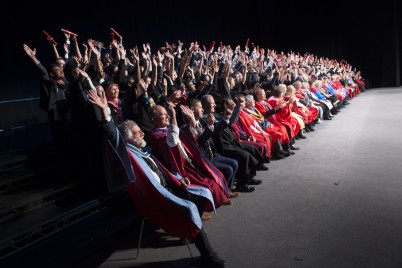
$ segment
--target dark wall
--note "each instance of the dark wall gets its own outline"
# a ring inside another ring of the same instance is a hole
[[[196,40],[208,47],[212,41],[244,45],[246,39],[267,48],[288,51],[311,52],[321,56],[347,60],[361,70],[374,86],[396,86],[396,59],[393,22],[394,0],[386,0],[376,4],[365,3],[361,6],[355,6],[343,0],[315,5],[298,2],[278,1],[271,3],[267,1],[250,0],[238,5],[228,1],[202,1],[198,2],[188,1],[110,1],[106,3],[99,1],[92,3],[85,1],[10,1],[10,8],[1,10],[1,24],[3,61],[1,99],[14,99],[38,96],[38,73],[21,48],[23,43],[37,48],[37,55],[46,65],[51,59],[51,48],[41,31],[46,30],[53,35],[60,44],[64,40],[59,28],[66,28],[79,33],[79,43],[83,42],[90,37],[104,42],[110,39],[109,27],[113,27],[125,37],[125,46],[129,47],[149,42],[154,48],[163,45],[165,41],[174,42],[180,39],[186,43]],[[396,3],[396,9],[400,9],[401,3]]]

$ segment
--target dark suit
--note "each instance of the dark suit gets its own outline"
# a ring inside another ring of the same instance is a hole
[[[242,146],[235,138],[228,125],[220,135],[213,137],[217,150],[221,155],[232,158],[238,161],[238,170],[236,175],[237,179],[237,186],[242,186],[248,184],[252,178],[256,175],[256,167],[260,162],[249,152],[242,147]]]

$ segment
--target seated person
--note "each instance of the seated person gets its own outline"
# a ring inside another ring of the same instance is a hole
[[[222,120],[215,129],[214,122],[214,118],[211,113],[207,120],[202,119],[203,114],[203,110],[200,99],[191,99],[189,102],[189,107],[192,113],[186,116],[192,119],[188,121],[194,121],[194,126],[191,126],[191,122],[182,128],[186,133],[194,135],[197,141],[197,145],[210,162],[214,164],[224,175],[230,192],[230,197],[236,197],[240,194],[231,191],[234,185],[234,180],[238,167],[238,162],[234,159],[223,156],[218,153],[213,141],[212,136],[220,135],[227,123]],[[232,101],[232,111],[235,104]]]
[[[206,161],[202,157],[201,152],[195,148],[180,134],[180,130],[177,125],[175,110],[172,103],[169,103],[169,115],[165,108],[159,105],[154,106],[150,111],[150,117],[156,128],[149,133],[148,139],[148,143],[153,150],[156,157],[171,171],[180,174],[183,178],[187,178],[191,183],[208,188],[211,191],[214,198],[214,203],[217,208],[222,205],[228,205],[232,204],[231,200],[228,200],[224,190],[226,186],[221,183],[227,183],[219,179],[221,174],[217,173],[215,169],[211,169]]]
[[[212,195],[208,189],[198,186],[192,187],[187,179],[171,173],[155,158],[148,152],[144,148],[146,144],[144,140],[144,134],[135,122],[131,121],[125,121],[119,127],[124,139],[122,139],[110,117],[106,99],[103,95],[100,99],[93,91],[89,92],[90,101],[102,109],[103,113],[103,120],[102,125],[108,139],[115,150],[125,170],[127,179],[129,193],[135,203],[137,208],[141,214],[157,224],[169,234],[183,238],[194,238],[196,246],[200,252],[202,261],[209,266],[214,267],[224,267],[226,263],[217,254],[213,249],[210,243],[207,235],[202,225],[200,216],[208,205],[213,205]]]
[[[223,130],[221,135],[213,137],[214,143],[219,153],[227,157],[232,158],[238,161],[238,170],[236,174],[236,191],[245,192],[252,192],[256,188],[248,186],[251,184],[256,185],[261,184],[261,180],[254,179],[257,170],[266,170],[269,168],[264,165],[264,158],[255,146],[247,144],[239,143],[233,134],[233,133],[229,125]],[[222,116],[214,111],[216,106],[214,98],[210,95],[204,95],[201,100],[203,111],[204,109],[204,117],[208,118],[209,114],[213,114],[217,125],[222,120],[226,120],[228,123],[231,114],[226,113]]]

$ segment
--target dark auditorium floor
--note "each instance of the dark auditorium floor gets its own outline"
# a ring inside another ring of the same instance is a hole
[[[252,194],[243,193],[231,206],[221,207],[205,225],[211,241],[221,257],[227,260],[228,267],[402,267],[401,251],[402,247],[402,108],[402,88],[369,89],[353,100],[332,120],[317,125],[315,132],[306,133],[307,139],[295,142],[300,149],[295,155],[283,160],[271,161],[268,171],[259,172],[257,177],[263,181]],[[99,267],[103,268],[126,267],[197,267],[197,260],[191,260],[187,247],[174,238],[166,238],[162,232],[154,231],[151,224],[146,223],[141,251],[138,259],[134,259],[139,231],[139,223],[128,212],[112,214],[96,223],[88,223],[88,234],[72,229],[66,232],[58,248],[48,257],[38,255],[42,260],[42,267]],[[192,243],[191,249],[195,258],[200,254]],[[74,234],[81,234],[82,243]],[[73,260],[78,254],[82,260]],[[62,253],[63,249],[70,252]]]

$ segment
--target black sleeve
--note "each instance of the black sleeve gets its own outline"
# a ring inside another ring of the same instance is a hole
[[[40,63],[38,64],[37,65],[37,66],[39,70],[41,73],[41,78],[44,80],[49,81],[50,79],[48,72],[44,66]]]
[[[265,113],[265,117],[271,116],[272,115],[276,113],[277,111],[274,109],[272,109],[270,110]]]
[[[115,124],[114,125],[113,121],[103,121],[101,125],[104,132],[107,138],[110,142],[114,148],[117,148],[118,140],[119,136]]]
[[[162,84],[163,84],[163,66],[160,66],[158,63],[157,70],[157,83]]]

